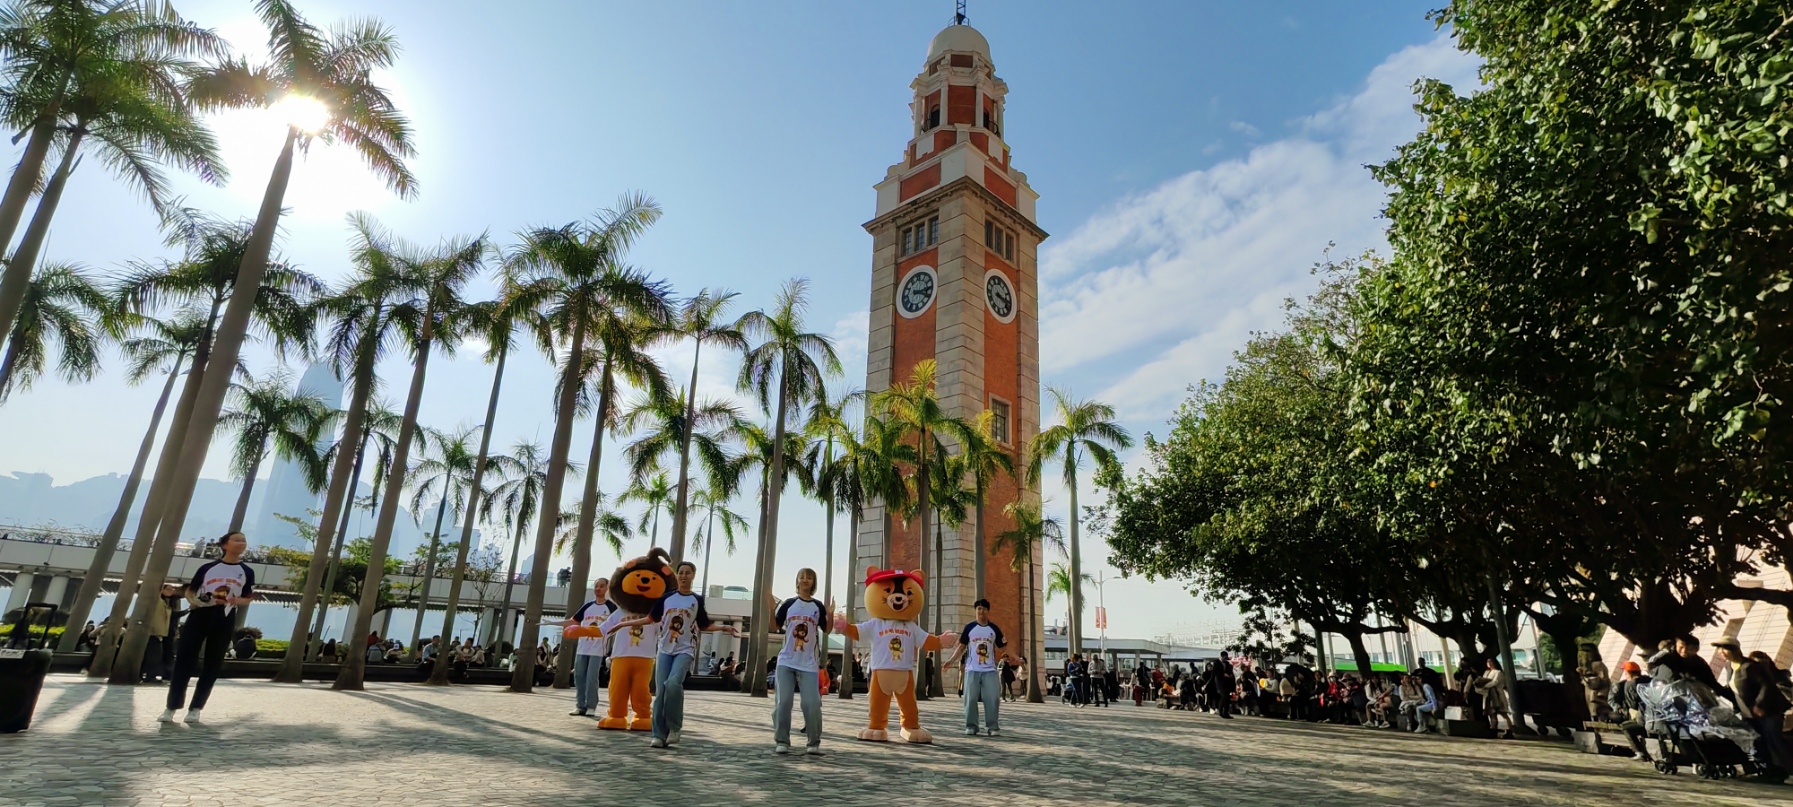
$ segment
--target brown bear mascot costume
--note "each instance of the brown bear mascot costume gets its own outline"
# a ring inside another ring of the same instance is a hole
[[[626,562],[616,570],[610,582],[609,597],[619,607],[601,625],[591,628],[570,628],[566,634],[571,636],[590,635],[602,637],[617,633],[612,639],[611,660],[610,704],[607,716],[598,722],[598,728],[616,730],[651,730],[650,689],[658,641],[658,625],[652,623],[616,630],[617,623],[647,616],[653,607],[673,586],[671,560],[664,550],[656,547],[646,555]],[[633,721],[627,719],[626,712],[632,709]]]
[[[834,615],[835,629],[854,640],[869,642],[871,657],[867,682],[870,699],[869,726],[858,735],[861,740],[883,742],[888,740],[887,726],[891,701],[896,700],[901,717],[900,739],[912,743],[930,743],[933,735],[920,727],[915,691],[915,666],[922,653],[957,644],[957,634],[950,632],[932,636],[917,622],[923,607],[925,586],[918,572],[899,570],[880,570],[874,567],[867,570],[863,604],[871,619],[852,625],[843,613]]]

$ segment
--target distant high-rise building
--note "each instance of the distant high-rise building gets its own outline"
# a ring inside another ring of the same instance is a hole
[[[277,459],[265,488],[251,540],[258,545],[304,548],[297,526],[274,518],[279,514],[303,519],[308,518],[308,510],[320,509],[321,494],[311,492],[306,485],[303,472],[293,460],[282,457]],[[298,382],[298,390],[317,396],[331,409],[341,408],[344,386],[327,364],[311,364]],[[329,447],[330,440],[320,440],[320,449]]]

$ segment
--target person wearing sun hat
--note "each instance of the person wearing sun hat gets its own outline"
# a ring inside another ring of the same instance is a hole
[[[1759,769],[1758,780],[1779,783],[1785,780],[1793,766],[1782,732],[1783,717],[1793,705],[1775,684],[1772,671],[1765,665],[1746,656],[1734,635],[1726,635],[1713,643],[1731,669],[1731,690],[1740,714],[1757,735],[1752,756]]]

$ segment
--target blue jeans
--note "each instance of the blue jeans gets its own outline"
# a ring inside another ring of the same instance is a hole
[[[684,698],[684,681],[694,660],[694,656],[687,654],[659,654],[654,671],[655,692],[651,711],[653,735],[657,739],[665,740],[672,732],[682,729]]]
[[[581,711],[591,711],[596,709],[600,702],[600,691],[599,682],[604,656],[579,654],[574,657],[573,676],[576,692],[576,708]]]
[[[998,707],[1001,691],[999,673],[995,671],[966,671],[964,675],[964,685],[962,694],[966,729],[975,731],[977,727],[980,701],[983,706],[985,726],[988,731],[995,731],[999,729]]]
[[[1424,732],[1426,727],[1425,721],[1427,717],[1437,719],[1438,704],[1435,702],[1426,702],[1418,706],[1415,710],[1415,732]]]
[[[1768,773],[1772,775],[1786,775],[1793,766],[1793,760],[1789,760],[1789,754],[1781,729],[1783,715],[1775,714],[1765,717],[1744,717],[1745,722],[1758,734],[1754,744],[1754,761]]]
[[[789,745],[791,716],[794,695],[800,695],[801,708],[804,715],[807,744],[811,747],[819,747],[821,741],[822,725],[821,700],[819,692],[819,676],[817,672],[803,671],[781,665],[776,668],[776,696],[773,720],[776,745]]]

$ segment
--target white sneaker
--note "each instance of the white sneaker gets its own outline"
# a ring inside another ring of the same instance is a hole
[[[650,743],[650,748],[658,748],[663,749],[668,747],[668,746],[665,740],[660,738],[654,738]]]
[[[790,746],[785,744],[775,744],[774,753],[782,755],[790,753]]]
[[[807,747],[806,754],[813,756],[823,756],[824,753],[819,745],[811,745]]]
[[[972,727],[968,727],[964,729],[964,734],[967,736],[977,736],[978,732],[976,728]]]
[[[190,724],[201,723],[201,709],[191,709],[186,713],[185,722]]]
[[[679,730],[672,730],[666,739],[667,746],[670,746],[676,744],[680,741],[681,733]]]
[[[163,723],[171,723],[176,722],[175,713],[176,715],[176,710],[172,709],[165,709],[158,718],[158,722]]]
[[[986,735],[989,737],[996,737],[1000,736],[999,729],[992,728],[987,730]]]

